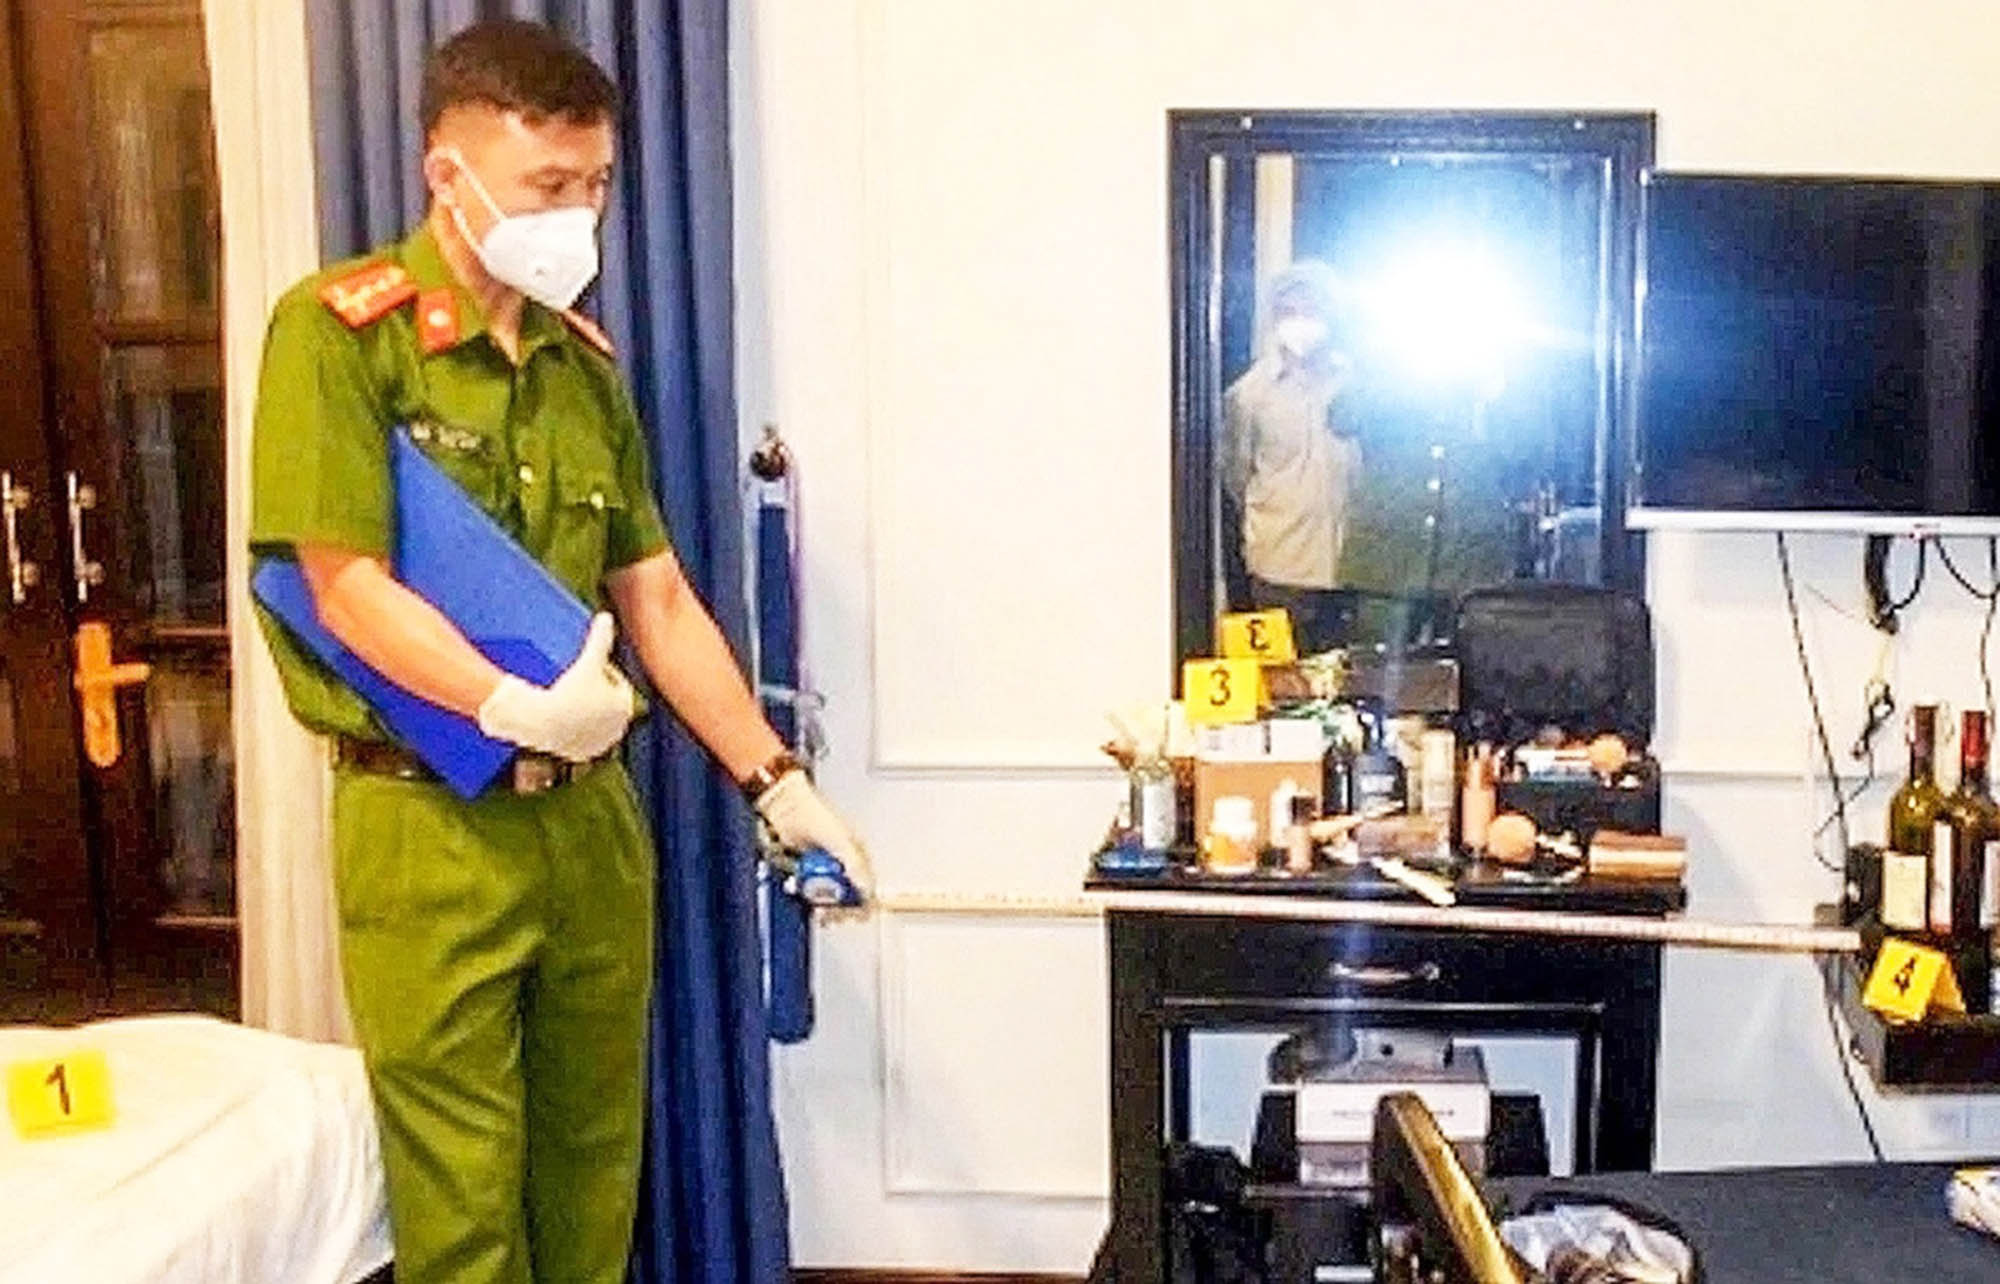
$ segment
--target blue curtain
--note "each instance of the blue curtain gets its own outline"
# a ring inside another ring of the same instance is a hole
[[[732,213],[728,155],[728,0],[308,0],[323,254],[330,260],[397,238],[424,213],[417,100],[423,58],[434,45],[477,18],[512,16],[547,22],[590,52],[611,74],[624,96],[617,181],[604,228],[604,273],[590,301],[616,342],[652,440],[658,493],[686,571],[740,655],[747,641],[733,376]],[[747,811],[698,747],[664,714],[634,737],[632,769],[652,813],[661,871],[646,1164],[634,1268],[641,1284],[785,1280],[788,1274],[787,1212],[772,1115],[753,854]]]

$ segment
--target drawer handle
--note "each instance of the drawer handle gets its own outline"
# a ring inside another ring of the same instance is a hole
[[[1337,961],[1330,965],[1328,972],[1333,980],[1361,987],[1381,989],[1411,984],[1434,984],[1442,978],[1442,968],[1435,962],[1427,961],[1412,967],[1397,967],[1378,965],[1355,965]]]

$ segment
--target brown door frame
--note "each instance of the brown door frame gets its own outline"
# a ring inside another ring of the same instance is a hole
[[[14,0],[0,0],[0,195],[0,244],[21,247],[16,253],[0,255],[0,299],[15,301],[0,309],[0,346],[8,371],[0,381],[0,466],[30,490],[30,502],[18,515],[19,553],[39,567],[40,577],[16,603],[9,568],[0,563],[0,652],[14,687],[20,774],[19,814],[7,817],[12,860],[23,866],[35,893],[27,907],[40,928],[47,994],[25,997],[40,1004],[39,1015],[82,1015],[106,1000],[97,911],[100,900],[90,852],[80,778],[81,763],[69,651],[69,617],[63,582],[68,562],[57,470],[50,455],[42,323],[44,301],[35,269],[38,256],[30,253],[31,199],[26,151],[27,125],[20,89],[24,62],[14,40],[19,14]],[[0,994],[0,1003],[18,1005],[24,996]]]
[[[155,645],[227,658],[227,630],[175,629],[155,638],[138,589],[137,532],[123,529],[135,508],[124,488],[136,477],[106,401],[104,355],[113,343],[211,342],[220,354],[219,313],[215,336],[189,339],[177,326],[109,321],[98,317],[90,247],[93,189],[89,40],[92,27],[200,24],[199,0],[25,0],[17,9],[35,239],[49,369],[46,420],[61,553],[48,575],[69,607],[71,625],[95,619],[110,626],[117,661],[144,659]],[[153,985],[191,970],[236,975],[238,937],[233,925],[163,922],[169,899],[158,874],[164,837],[156,831],[145,687],[123,688],[117,697],[122,753],[116,765],[100,769],[77,756],[88,833],[97,850],[97,905],[108,956],[104,961],[114,1007],[147,1006]],[[71,473],[96,491],[96,505],[72,529],[66,484]],[[71,554],[76,547],[104,568],[100,583],[81,584]],[[120,997],[120,977],[130,984],[132,996]]]

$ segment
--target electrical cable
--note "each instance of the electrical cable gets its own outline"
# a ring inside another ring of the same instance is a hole
[[[1846,795],[1844,805],[1851,806],[1876,783],[1878,769],[1874,741],[1894,715],[1898,707],[1887,679],[1887,669],[1893,645],[1894,632],[1884,629],[1882,633],[1874,668],[1863,689],[1864,725],[1848,752],[1850,759],[1866,764],[1863,777]],[[1841,815],[1839,803],[1814,830],[1813,837],[1816,843]],[[1839,609],[1817,590],[1808,584],[1807,589],[1829,605]],[[1854,618],[1851,613],[1841,610],[1844,616]]]
[[[1927,541],[1921,537],[1916,540],[1917,564],[1909,592],[1899,599],[1892,599],[1887,582],[1888,559],[1891,548],[1891,537],[1880,534],[1867,536],[1864,557],[1864,582],[1869,595],[1868,610],[1872,626],[1891,636],[1898,631],[1900,612],[1912,604],[1920,592],[1924,582],[1927,568]]]
[[[1864,1101],[1854,1080],[1850,1047],[1842,1037],[1833,1000],[1829,994],[1825,1003],[1825,1012],[1842,1072],[1843,1080],[1856,1111],[1875,1162],[1880,1163],[1885,1161],[1884,1152]]]
[[[1833,791],[1842,852],[1846,852],[1852,846],[1846,808],[1847,804],[1811,671],[1797,599],[1794,578],[1784,532],[1778,531],[1775,535],[1782,580],[1796,651],[1829,784]],[[1829,861],[1823,855],[1815,838],[1812,851],[1815,861],[1830,872],[1843,873],[1842,866]]]
[[[1855,623],[1870,627],[1877,627],[1868,620],[1835,600],[1825,592],[1812,584],[1803,585],[1806,594],[1815,599],[1827,609],[1842,617]]]
[[[2000,611],[2000,541],[1989,535],[1987,545],[1991,585],[1985,589],[1976,588],[1956,566],[1943,539],[1938,536],[1930,536],[1927,541],[1935,544],[1942,564],[1963,590],[1986,606],[1981,628],[1977,659],[1984,698],[1984,706],[1990,723],[1994,719],[1995,705],[1989,659],[1989,644],[1996,611]]]
[[[1934,545],[1945,568],[1966,592],[1977,599],[1985,601],[2000,597],[2000,582],[1985,590],[1977,588],[1960,572],[1951,558],[1948,549],[1941,536],[1929,536],[1927,541]]]
[[[1866,740],[1862,760],[1866,763],[1863,778],[1854,786],[1845,795],[1814,831],[1813,837],[1815,842],[1840,820],[1845,807],[1852,805],[1876,783],[1878,771],[1872,736]],[[1858,743],[1857,748],[1864,747]]]

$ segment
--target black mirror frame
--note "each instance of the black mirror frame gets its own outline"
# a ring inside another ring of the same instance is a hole
[[[1202,322],[1215,304],[1208,273],[1195,268],[1212,260],[1207,178],[1211,156],[1248,160],[1259,152],[1564,152],[1603,158],[1610,170],[1610,262],[1613,318],[1605,433],[1597,444],[1601,585],[1643,592],[1644,560],[1640,536],[1626,527],[1625,513],[1638,346],[1637,294],[1642,260],[1641,185],[1654,157],[1655,116],[1651,113],[1432,111],[1319,111],[1177,110],[1168,112],[1173,417],[1171,450],[1175,670],[1186,657],[1211,654],[1214,643],[1214,473],[1216,370],[1203,354],[1207,328]]]

